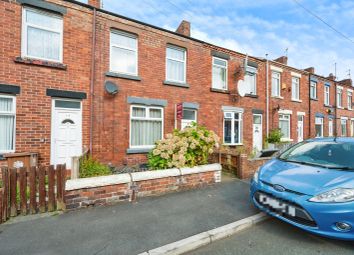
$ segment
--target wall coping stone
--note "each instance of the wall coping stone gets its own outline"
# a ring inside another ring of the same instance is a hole
[[[197,166],[192,168],[180,168],[182,169],[175,168],[163,170],[155,170],[143,172],[138,172],[127,174],[129,173],[104,176],[86,178],[82,178],[71,180],[66,181],[66,191],[69,191],[82,189],[98,187],[111,185],[129,183],[137,181],[156,179],[179,176],[184,175],[214,171],[221,171],[222,168],[220,164],[216,163],[210,164]]]

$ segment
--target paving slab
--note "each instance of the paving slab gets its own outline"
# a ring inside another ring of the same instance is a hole
[[[236,179],[197,190],[181,192],[155,197],[140,198],[137,203],[121,203],[111,206],[91,208],[33,220],[10,224],[0,225],[0,254],[110,254],[135,255],[197,234],[206,231],[216,228],[258,213],[258,211],[249,203],[249,184]]]

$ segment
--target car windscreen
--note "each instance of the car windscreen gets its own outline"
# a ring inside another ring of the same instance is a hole
[[[333,169],[344,170],[354,170],[354,142],[339,142],[334,140],[332,141],[306,141],[293,146],[281,154],[278,159],[286,161],[322,167]]]

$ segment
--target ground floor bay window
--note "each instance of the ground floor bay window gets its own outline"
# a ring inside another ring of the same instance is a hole
[[[242,145],[242,138],[243,122],[242,118],[244,113],[240,112],[231,112],[225,111],[224,114],[224,137],[223,141],[225,145]]]
[[[16,108],[16,99],[14,96],[0,95],[0,153],[13,152],[15,149],[15,128]]]
[[[315,120],[315,125],[316,137],[323,137],[323,129],[324,121],[323,117],[316,117]]]
[[[130,148],[152,148],[155,142],[163,138],[163,108],[157,107],[152,107],[132,105],[131,107],[130,130]]]

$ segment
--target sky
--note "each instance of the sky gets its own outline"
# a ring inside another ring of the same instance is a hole
[[[349,78],[350,69],[354,76],[354,0],[348,0],[128,0],[103,0],[103,8],[121,15],[174,31],[183,19],[191,22],[191,36],[204,41],[236,51],[263,58],[268,54],[269,59],[275,59],[287,53],[288,57],[288,65],[301,69],[314,66],[317,74],[325,76],[335,72],[335,63],[337,63],[337,76],[339,80]],[[345,36],[343,36],[333,30],[311,15],[298,5],[296,1],[322,19]]]

